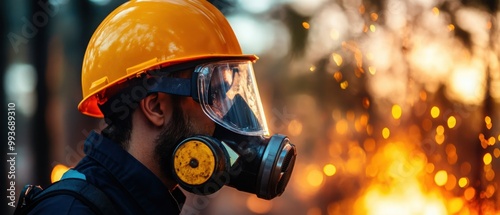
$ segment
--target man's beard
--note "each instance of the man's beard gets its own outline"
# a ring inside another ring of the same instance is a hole
[[[172,168],[171,166],[173,151],[182,140],[188,137],[195,135],[194,129],[192,129],[189,118],[185,116],[183,111],[180,105],[180,99],[173,96],[172,101],[173,106],[172,117],[168,124],[164,128],[156,140],[155,155],[155,160],[159,163],[161,170],[167,177],[172,178]]]

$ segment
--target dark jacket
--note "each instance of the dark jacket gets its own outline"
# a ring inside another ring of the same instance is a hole
[[[103,191],[106,195],[114,204],[116,211],[120,214],[179,214],[182,206],[186,198],[178,188],[172,192],[147,168],[117,144],[97,133],[92,131],[85,142],[84,151],[86,155],[74,169],[85,175],[87,181]],[[59,195],[45,200],[35,207],[30,214],[93,214],[89,208],[80,201],[69,195]]]

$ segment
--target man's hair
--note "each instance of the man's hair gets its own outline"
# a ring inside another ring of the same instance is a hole
[[[124,150],[128,149],[131,134],[132,124],[132,119],[131,115],[129,115],[120,123],[114,123],[108,124],[108,126],[101,131],[101,134],[105,137],[121,145]]]
[[[139,84],[143,77],[128,80],[127,82],[120,84],[112,88],[111,92],[106,92],[114,95],[109,97],[109,99],[101,105],[99,107],[104,116],[105,122],[107,123],[107,127],[102,130],[101,134],[105,137],[121,145],[123,149],[128,149],[132,128],[132,115],[139,103],[144,97],[135,99],[131,99],[133,90],[142,87],[145,91],[145,87]]]

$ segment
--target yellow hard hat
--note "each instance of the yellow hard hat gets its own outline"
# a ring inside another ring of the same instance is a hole
[[[79,111],[87,115],[95,117],[104,117],[98,106],[98,98],[97,94],[112,86],[138,76],[146,71],[160,67],[167,67],[175,64],[211,58],[246,58],[252,60],[258,59],[255,55],[243,55],[239,44],[229,24],[221,12],[205,0],[151,0],[147,1],[131,1],[123,4],[106,17],[94,33],[89,43],[84,57],[82,69],[82,86],[83,98],[78,107]]]

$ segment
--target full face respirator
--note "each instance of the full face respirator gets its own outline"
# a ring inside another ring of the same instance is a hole
[[[205,114],[217,124],[213,136],[198,135],[184,139],[175,149],[172,156],[172,174],[182,188],[195,194],[206,195],[214,193],[225,185],[230,186],[242,191],[256,194],[259,198],[271,199],[283,193],[289,181],[294,165],[296,157],[296,149],[286,136],[278,134],[270,135],[268,129],[255,78],[251,60],[235,60],[203,62],[194,67],[192,78],[178,78],[162,76],[163,70],[152,71],[151,75],[157,77],[157,84],[149,88],[148,92],[162,92],[175,95],[189,96],[199,103]],[[190,68],[185,65],[169,67],[168,71],[180,71]]]

